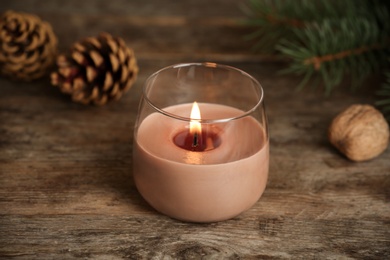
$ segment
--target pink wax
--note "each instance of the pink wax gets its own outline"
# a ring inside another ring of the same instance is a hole
[[[134,178],[136,186],[143,197],[150,205],[160,212],[177,219],[195,222],[211,222],[229,219],[249,209],[261,196],[265,188],[268,176],[269,158],[269,147],[264,128],[252,117],[248,116],[233,120],[227,123],[212,125],[202,124],[202,129],[219,133],[220,143],[216,148],[202,152],[196,151],[190,151],[177,146],[173,140],[177,134],[188,128],[188,122],[170,118],[159,113],[153,113],[145,118],[141,123],[136,134],[134,146]],[[243,111],[228,106],[204,103],[199,103],[202,119],[230,118],[242,115]],[[192,104],[182,104],[162,109],[169,113],[188,118],[191,110]]]

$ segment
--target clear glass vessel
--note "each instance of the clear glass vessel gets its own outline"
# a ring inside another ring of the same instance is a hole
[[[137,189],[146,201],[159,212],[180,220],[195,222],[213,222],[229,219],[247,210],[257,202],[266,187],[269,164],[269,139],[266,114],[264,108],[264,92],[258,81],[248,74],[233,67],[211,63],[187,63],[175,65],[161,69],[148,78],[144,87],[134,131],[133,175]]]

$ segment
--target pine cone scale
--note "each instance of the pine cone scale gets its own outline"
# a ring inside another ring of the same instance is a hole
[[[84,85],[84,81],[80,78],[76,78],[73,83],[73,89],[76,91],[81,91],[83,89]]]
[[[105,79],[103,87],[103,91],[107,91],[112,85],[113,83],[113,79],[111,74],[107,72],[105,76]]]
[[[111,54],[109,57],[111,64],[113,72],[117,72],[117,71],[119,67],[119,61],[117,57],[115,55]]]
[[[87,50],[86,49],[81,43],[76,43],[73,45],[73,49],[79,51],[79,52],[83,52]]]
[[[129,72],[129,71],[126,66],[123,66],[122,69],[121,73],[121,77],[120,81],[121,83],[125,83],[129,75],[128,76]]]
[[[110,96],[114,97],[114,96],[118,94],[119,89],[119,85],[117,82],[112,89],[110,93]]]
[[[97,51],[93,50],[90,52],[90,56],[93,61],[94,65],[97,67],[101,66],[103,64],[104,60],[103,58]]]
[[[112,53],[116,54],[118,51],[118,45],[113,41],[108,41],[107,43],[109,48],[110,48]]]
[[[84,58],[84,56],[79,52],[73,52],[72,55],[73,60],[77,62],[79,64],[83,64]]]
[[[25,51],[29,52],[27,51],[31,51],[37,48],[39,45],[38,46],[39,41],[38,37],[34,35],[33,37],[32,35],[31,41],[29,45],[25,50]]]
[[[91,37],[86,40],[88,41],[97,49],[101,49],[102,47],[101,43],[95,38]]]
[[[26,55],[22,55],[20,56],[20,60],[17,62],[21,62],[24,59],[25,60],[26,68],[32,67],[30,66],[38,59],[39,55],[37,52],[35,52],[29,57]],[[26,57],[23,57],[24,56]]]
[[[19,36],[13,39],[11,38],[13,37],[8,37],[8,41],[14,40],[13,41],[20,44],[26,41],[29,35],[30,34],[25,33],[27,34],[22,34]]]
[[[28,67],[24,67],[23,72],[27,74],[29,74],[35,71],[37,68],[35,64],[30,64],[32,65]],[[43,73],[45,73],[44,71]]]
[[[91,83],[93,83],[97,76],[97,73],[95,69],[94,68],[89,66],[89,67],[86,68],[87,81]]]
[[[18,46],[4,43],[2,44],[2,48],[5,53],[9,52],[16,53],[18,50]],[[11,58],[12,60],[12,56],[10,56]]]

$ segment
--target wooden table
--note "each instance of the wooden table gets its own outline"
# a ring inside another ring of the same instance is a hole
[[[332,118],[343,109],[354,103],[372,103],[377,83],[370,81],[359,91],[351,94],[346,83],[326,99],[320,90],[307,89],[301,92],[293,91],[300,78],[276,73],[286,65],[270,57],[252,54],[249,49],[253,42],[244,41],[241,37],[253,29],[237,24],[236,20],[244,17],[238,6],[245,1],[226,0],[168,1],[134,1],[114,0],[108,1],[78,0],[26,1],[1,1],[0,12],[9,9],[34,13],[52,24],[59,39],[59,49],[64,52],[76,40],[105,31],[123,38],[135,51],[140,69],[138,80],[131,90],[120,100],[102,107],[86,106],[73,103],[49,83],[48,77],[31,83],[22,83],[0,78],[0,257],[6,259],[271,259],[383,259],[390,258],[390,149],[374,160],[362,163],[354,163],[344,158],[327,142],[327,129]],[[228,221],[209,224],[184,223],[159,214],[146,204],[137,191],[132,180],[132,150],[133,128],[143,83],[150,74],[165,66],[185,61],[211,61],[231,65],[244,70],[256,77],[265,89],[271,139],[270,175],[266,191],[252,209]]]

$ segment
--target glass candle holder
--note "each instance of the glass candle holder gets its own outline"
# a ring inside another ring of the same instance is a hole
[[[214,222],[228,219],[238,215],[253,206],[261,196],[266,186],[269,166],[269,139],[267,127],[267,120],[264,108],[264,96],[262,88],[258,81],[248,74],[233,67],[211,63],[190,63],[175,65],[162,69],[149,77],[144,87],[134,131],[133,175],[137,189],[145,200],[158,211],[175,219],[193,222]]]

